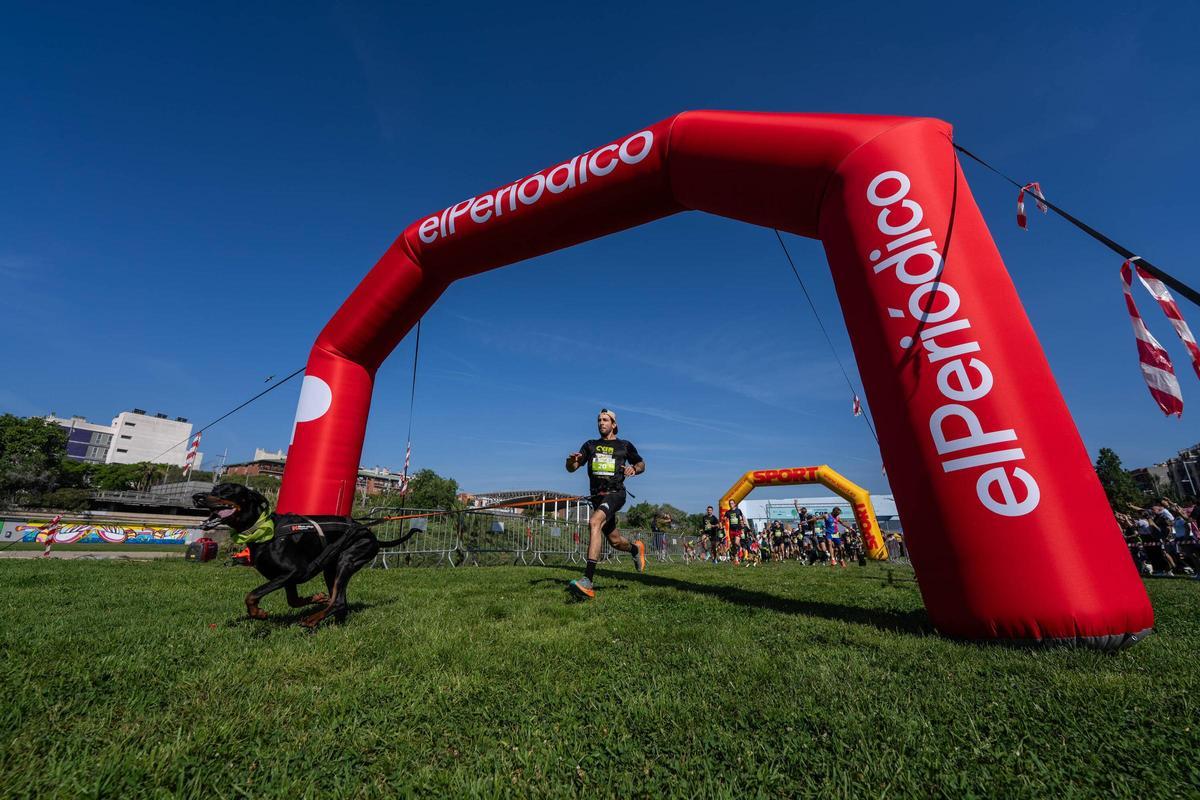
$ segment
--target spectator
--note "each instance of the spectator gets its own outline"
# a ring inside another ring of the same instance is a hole
[[[1157,513],[1153,508],[1149,511],[1143,511],[1135,520],[1137,536],[1140,542],[1143,555],[1143,571],[1149,574],[1173,574],[1176,565],[1170,553],[1164,546],[1173,535],[1173,524],[1169,529],[1172,533],[1168,534],[1154,523]]]
[[[1165,504],[1170,501],[1160,500],[1152,505],[1151,510],[1153,515],[1152,519],[1152,523],[1158,530],[1159,535],[1165,539],[1174,537],[1174,515],[1167,509]]]
[[[659,561],[663,561],[667,560],[667,533],[665,529],[670,527],[672,523],[672,519],[669,514],[661,513],[657,513],[652,517],[651,524],[651,530],[653,534],[654,546],[658,554]]]
[[[1160,502],[1165,512],[1172,517],[1171,522],[1172,529],[1168,549],[1179,570],[1185,575],[1192,576],[1200,574],[1200,550],[1197,546],[1196,527],[1189,517],[1189,512],[1178,505],[1164,498]]]

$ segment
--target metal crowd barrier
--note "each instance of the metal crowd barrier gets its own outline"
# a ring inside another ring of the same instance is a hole
[[[621,564],[621,552],[612,547],[605,537],[601,549],[601,556],[598,563],[602,563]]]
[[[648,562],[655,558],[655,553],[653,549],[653,534],[642,529],[635,529],[621,528],[620,532],[628,541],[642,541],[646,546],[646,557]],[[615,564],[621,564],[624,557],[632,558],[631,554],[613,548],[606,538],[603,543],[601,559],[601,563],[609,562]]]
[[[568,563],[581,563],[586,560],[586,549],[588,537],[588,527],[586,523],[552,518],[532,520],[531,553],[531,562],[546,565],[546,557],[557,557]]]
[[[888,550],[889,562],[909,565],[910,561],[906,543],[898,520],[887,520],[881,522],[881,532]]]
[[[401,516],[412,518],[381,523],[374,528],[380,540],[396,539],[413,531],[417,532],[403,544],[379,551],[371,566],[388,569],[394,566],[428,563],[439,565],[444,561],[451,566],[481,565],[481,556],[504,556],[503,560],[515,564],[548,564],[548,560],[581,565],[586,559],[590,531],[586,522],[550,517],[528,517],[498,509],[490,510],[467,509],[449,514],[429,509],[390,508],[378,507],[370,510],[368,517]],[[621,528],[622,534],[631,541],[641,540],[646,544],[648,561],[665,563],[686,563],[685,540],[692,540],[696,556],[702,556],[699,535],[667,531],[665,551],[656,550],[653,532],[637,528]],[[605,538],[601,550],[600,563],[619,565],[630,554],[614,549]]]
[[[911,564],[905,544],[901,541],[896,541],[888,539],[887,543],[889,555],[888,561],[891,563],[904,564]]]
[[[687,533],[681,530],[669,529],[662,533],[665,537],[665,548],[656,547],[655,533],[649,530],[639,529],[623,530],[624,535],[628,538],[644,541],[647,547],[647,558],[649,562],[664,563],[688,563],[688,556],[685,542],[691,541],[694,552],[697,556],[701,555],[700,537],[699,533]]]
[[[669,552],[671,560],[683,563],[690,563],[702,560],[705,549],[699,532],[692,533],[671,533]],[[691,542],[692,552],[690,559],[684,542]]]
[[[380,550],[371,566],[381,565],[387,570],[394,563],[412,564],[414,560],[420,561],[433,559],[436,564],[444,560],[454,566],[452,554],[458,547],[459,542],[456,515],[441,515],[389,521],[375,526],[374,531],[379,540],[393,540],[415,530],[415,534],[399,546]],[[434,510],[424,509],[373,508],[368,517],[397,516],[407,516],[417,514],[431,514]]]
[[[702,548],[700,544],[700,537],[698,533],[685,533],[680,531],[670,530],[665,533],[666,539],[666,546],[665,550],[652,553],[652,557],[659,561],[666,563],[689,563],[688,554],[684,542],[691,541],[695,555],[700,555]],[[652,536],[649,542],[652,549],[654,544]]]
[[[478,567],[480,554],[511,554],[514,563],[529,564],[526,556],[529,552],[532,532],[531,521],[520,515],[498,511],[477,511],[467,510],[452,516],[459,521],[459,536],[458,545],[462,559],[460,564],[470,562]]]

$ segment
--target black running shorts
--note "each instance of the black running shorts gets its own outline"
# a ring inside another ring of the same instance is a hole
[[[606,519],[602,529],[606,536],[617,528],[617,512],[623,507],[627,500],[627,493],[623,488],[593,498],[592,503],[595,510],[604,512]]]

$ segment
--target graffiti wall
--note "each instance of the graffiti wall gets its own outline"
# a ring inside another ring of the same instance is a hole
[[[54,544],[138,544],[183,545],[188,543],[192,529],[180,527],[149,526],[133,523],[121,523],[90,521],[62,521],[52,527],[50,522],[26,522],[16,522],[12,529],[21,541],[29,543],[44,543],[52,535]]]

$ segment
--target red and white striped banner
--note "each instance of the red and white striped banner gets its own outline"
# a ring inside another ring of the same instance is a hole
[[[45,545],[42,556],[44,558],[50,557],[51,553],[51,548],[56,534],[58,533],[62,515],[60,514],[54,517],[46,526],[42,528],[40,534],[46,536]]]
[[[857,417],[862,415],[863,411],[860,398],[855,394],[853,398],[853,403],[852,408],[853,416]]]
[[[1027,190],[1035,197],[1037,209],[1043,213],[1048,212],[1048,207],[1044,201],[1044,197],[1039,182],[1031,182],[1022,187],[1019,191],[1017,202],[1017,223],[1020,228],[1027,230],[1028,219],[1026,213],[1024,199]]]
[[[194,463],[200,442],[201,434],[199,431],[192,441],[186,456],[182,475],[185,480],[189,477],[191,471]]]
[[[400,491],[402,494],[408,491],[409,477],[408,473],[411,457],[411,439],[407,444],[405,457],[400,486]]]
[[[1196,375],[1200,378],[1200,347],[1182,316],[1181,312],[1173,297],[1163,283],[1151,275],[1142,266],[1137,266],[1137,274],[1144,287],[1153,295],[1188,351]],[[1137,261],[1136,257],[1129,261]]]
[[[1131,288],[1132,274],[1131,262],[1137,259],[1129,259],[1122,264],[1121,273],[1126,304],[1134,330],[1143,377],[1152,396],[1164,414],[1181,416],[1183,408],[1182,393],[1169,356],[1166,351],[1146,327],[1134,301]],[[1154,296],[1189,351],[1194,369],[1200,377],[1200,349],[1173,299],[1164,285],[1144,271],[1141,267],[1137,267],[1137,274],[1144,287]]]

